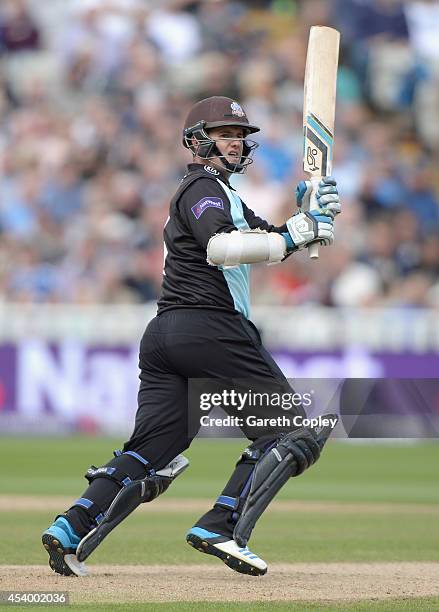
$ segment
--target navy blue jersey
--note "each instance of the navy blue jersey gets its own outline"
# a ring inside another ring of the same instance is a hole
[[[164,230],[165,253],[164,272],[161,295],[158,304],[158,313],[172,308],[197,307],[240,311],[244,316],[249,317],[249,265],[245,264],[229,269],[209,265],[206,260],[206,251],[209,240],[214,234],[230,232],[237,229],[261,228],[267,231],[286,232],[286,226],[275,227],[254,214],[242,201],[223,175],[210,166],[198,164],[189,164],[188,170],[171,202],[169,217]]]

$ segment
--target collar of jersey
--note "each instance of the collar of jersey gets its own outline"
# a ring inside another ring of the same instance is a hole
[[[202,170],[205,175],[211,178],[218,179],[225,183],[227,187],[233,191],[236,191],[229,182],[228,178],[225,174],[218,170],[219,174],[218,176],[215,176],[204,169],[204,164],[190,163],[187,167],[189,172],[199,171]]]

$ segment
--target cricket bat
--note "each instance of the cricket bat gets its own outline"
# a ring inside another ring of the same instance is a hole
[[[318,208],[316,197],[319,182],[323,176],[331,175],[333,154],[336,87],[340,34],[333,28],[322,26],[313,26],[310,30],[307,54],[304,87],[303,130],[303,170],[309,174],[313,189],[310,200],[310,210]],[[309,245],[309,258],[319,258],[318,241]]]

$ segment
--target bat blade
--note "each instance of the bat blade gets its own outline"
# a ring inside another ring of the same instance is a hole
[[[315,196],[321,177],[330,175],[332,171],[336,88],[340,35],[338,31],[332,28],[323,26],[312,26],[310,31],[307,54],[304,87],[303,128],[303,168],[310,176],[313,187],[310,204],[310,210],[318,207]],[[311,258],[318,258],[318,243],[312,243],[309,248],[309,254]]]

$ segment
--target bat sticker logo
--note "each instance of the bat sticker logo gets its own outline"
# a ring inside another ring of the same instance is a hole
[[[319,170],[319,168],[316,164],[316,157],[318,154],[318,150],[309,146],[307,148],[307,162],[309,166],[308,172],[309,171],[315,171]]]

